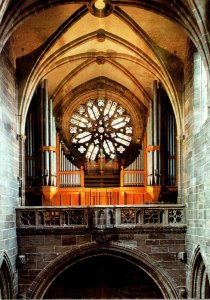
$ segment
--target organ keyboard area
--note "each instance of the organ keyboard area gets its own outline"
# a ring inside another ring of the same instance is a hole
[[[100,161],[93,161],[87,160],[86,164],[79,167],[74,162],[74,158],[69,153],[69,151],[56,131],[55,117],[53,115],[53,105],[52,100],[48,98],[47,80],[44,81],[37,90],[31,103],[26,122],[26,136],[25,149],[26,159],[25,166],[26,174],[25,179],[26,205],[42,205],[63,206],[88,205],[92,206],[103,205],[135,205],[161,202],[168,203],[175,203],[177,198],[176,173],[176,126],[173,112],[166,94],[157,83],[154,83],[154,100],[148,112],[148,120],[147,129],[139,154],[136,158],[129,166],[119,165],[117,159]],[[165,115],[165,123],[163,124],[161,120],[161,114]],[[161,108],[161,102],[165,104]],[[160,89],[162,97],[160,100]]]

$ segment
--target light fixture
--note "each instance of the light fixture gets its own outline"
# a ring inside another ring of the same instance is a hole
[[[113,4],[112,6],[111,0],[90,0],[90,1],[87,5],[90,12],[92,14],[97,17],[103,18],[104,17],[108,16],[112,13],[113,9]]]
[[[103,10],[105,7],[106,6],[104,0],[96,0],[96,3],[95,1],[94,6],[97,8],[95,9]]]

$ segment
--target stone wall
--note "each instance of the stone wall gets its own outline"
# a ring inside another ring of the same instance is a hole
[[[7,45],[0,56],[0,135],[0,229],[1,227],[0,236],[0,267],[4,257],[7,257],[10,265],[13,284],[12,288],[15,295],[17,292],[17,285],[16,262],[17,251],[16,232],[15,212],[15,208],[18,204],[18,177],[19,171],[18,154],[19,152],[18,147],[18,143],[16,135],[17,106],[16,93],[15,68],[11,58],[11,53],[8,45]]]
[[[172,289],[179,299],[184,296],[183,291],[185,288],[185,262],[180,261],[179,252],[185,252],[185,226],[177,228],[169,227],[162,228],[153,226],[149,228],[133,229],[126,228],[122,229],[117,228],[101,230],[97,229],[88,229],[59,228],[22,229],[18,229],[18,245],[20,254],[24,255],[26,259],[26,263],[19,266],[19,281],[20,293],[22,296],[34,290],[38,293],[42,285],[42,289],[46,288],[49,283],[53,281],[60,272],[62,273],[67,267],[76,263],[88,257],[92,258],[98,255],[109,253],[115,257],[120,257],[125,260],[132,260],[137,265],[145,267],[152,278],[158,282],[164,292],[164,284],[168,284],[172,290],[165,294],[167,298],[174,296]],[[34,298],[39,294],[31,294]],[[43,288],[43,282],[47,285]]]
[[[201,254],[208,272],[210,269],[210,237],[209,233],[210,227],[210,153],[210,126],[209,117],[205,122],[201,122],[203,117],[200,107],[200,100],[199,91],[200,87],[199,78],[196,74],[199,73],[197,69],[199,66],[197,62],[199,56],[194,46],[189,42],[187,56],[185,66],[185,85],[184,110],[184,127],[185,133],[183,153],[184,170],[183,181],[184,203],[186,203],[187,221],[188,228],[186,238],[186,245],[188,261],[187,276],[187,286],[189,294],[191,296],[192,263],[195,249],[199,246],[201,250]],[[209,102],[209,95],[208,97],[208,104]]]

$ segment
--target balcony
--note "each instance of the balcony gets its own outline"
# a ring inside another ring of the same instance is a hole
[[[86,230],[95,229],[117,229],[134,228],[148,230],[155,227],[166,228],[185,228],[186,226],[184,206],[175,204],[142,204],[144,205],[120,206],[115,206],[111,205],[107,206],[96,206],[52,207],[20,207],[16,209],[17,215],[17,227],[19,231],[24,231],[28,229],[34,230],[59,229],[59,230],[66,229],[82,229]]]

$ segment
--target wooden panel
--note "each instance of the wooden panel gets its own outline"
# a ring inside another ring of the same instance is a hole
[[[45,186],[43,189],[43,201],[42,205],[64,206],[93,205],[135,205],[147,203],[156,202],[159,194],[160,187],[132,187],[110,188],[76,188],[61,188],[52,190],[52,188],[47,188],[49,189],[48,193]]]

